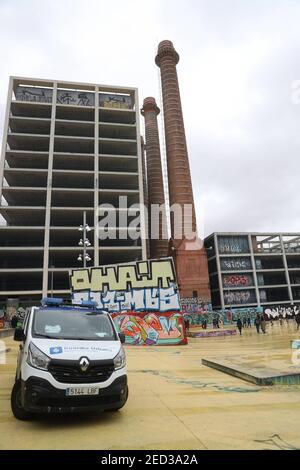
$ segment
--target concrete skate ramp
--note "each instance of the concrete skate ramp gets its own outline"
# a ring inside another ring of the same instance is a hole
[[[208,359],[202,358],[202,364],[204,365],[241,379],[261,386],[280,385],[300,385],[300,367],[290,366],[290,371],[285,368],[271,368],[259,366],[257,367],[254,366],[248,367],[246,357],[243,364],[243,357],[241,357],[237,360],[233,359],[224,359],[212,358]]]

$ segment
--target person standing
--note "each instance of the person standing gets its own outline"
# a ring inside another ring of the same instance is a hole
[[[240,335],[242,335],[242,331],[243,325],[242,321],[240,317],[238,317],[237,322],[237,327],[239,331]]]
[[[250,314],[247,318],[247,326],[250,327],[251,327],[251,319]]]
[[[260,321],[261,329],[264,335],[266,332],[266,321],[264,317],[264,315],[262,315],[261,318],[261,323]]]
[[[17,315],[13,315],[12,319],[11,320],[11,327],[15,329],[17,327],[18,319]]]
[[[260,317],[257,313],[257,315],[254,321],[255,326],[258,334],[259,334],[260,330],[261,320],[260,321]]]
[[[185,317],[184,320],[184,322],[187,334],[189,331],[190,322],[188,318],[188,317]]]
[[[295,317],[297,328],[297,330],[299,330],[300,324],[300,312],[298,312]]]
[[[247,320],[245,315],[243,318],[243,322],[242,323],[244,329],[247,325]]]

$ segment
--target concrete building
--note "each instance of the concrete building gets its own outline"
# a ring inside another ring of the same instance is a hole
[[[205,238],[205,247],[207,252],[213,308],[217,309],[245,307],[287,305],[300,304],[300,233],[215,233]]]
[[[118,239],[99,240],[95,233],[98,222],[98,204],[108,203],[118,207],[119,196],[127,196],[128,204],[143,203],[143,182],[139,116],[138,90],[131,88],[14,77],[10,77],[0,168],[0,183],[2,224],[0,228],[0,302],[11,297],[19,298],[22,305],[48,295],[67,295],[69,291],[68,269],[82,267],[77,259],[80,249],[78,245],[80,234],[78,230],[86,210],[87,222],[92,229],[88,236],[92,246],[87,248],[91,260],[90,265],[117,263],[147,258],[145,236],[133,241],[128,235],[130,221],[137,217],[129,214],[127,208],[118,209]],[[144,211],[141,212],[141,233],[145,235]]]

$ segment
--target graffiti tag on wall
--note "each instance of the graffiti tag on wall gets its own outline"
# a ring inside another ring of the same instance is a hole
[[[127,95],[107,94],[101,93],[99,96],[99,106],[102,107],[114,108],[127,109],[132,109],[132,102],[131,97]]]
[[[88,269],[72,270],[70,277],[70,283],[73,301],[89,300],[96,301],[99,307],[111,312],[116,312],[133,311],[137,312],[152,311],[166,312],[171,311],[180,311],[180,306],[179,295],[174,266],[172,258],[164,258],[166,259],[141,261],[133,263],[105,266]]]
[[[290,318],[296,315],[300,312],[300,306],[277,306],[273,307],[267,307],[264,309],[264,313],[270,318],[281,318],[279,317],[286,318]]]
[[[222,258],[221,261],[221,266],[222,270],[245,270],[243,269],[250,270],[251,268],[251,260],[248,258]]]
[[[253,284],[252,277],[248,275],[227,275],[223,277],[223,281],[224,287],[237,287],[248,286]]]
[[[145,312],[141,314],[137,315],[132,312],[126,313],[113,313],[112,317],[117,328],[118,332],[123,332],[125,335],[126,343],[134,345],[175,345],[186,344],[187,341],[184,333],[183,316],[177,312],[169,312],[162,315],[160,312],[150,313]]]
[[[181,298],[181,304],[182,312],[185,313],[197,313],[199,314],[207,312],[212,310],[212,306],[210,301],[198,297],[192,298],[194,297],[190,298]]]
[[[245,253],[249,252],[249,245],[247,236],[219,236],[218,239],[218,245],[220,253]]]
[[[52,91],[51,89],[43,88],[29,87],[19,86],[16,88],[15,97],[16,95],[16,100],[21,101],[39,102],[44,103],[51,103],[52,101]]]
[[[229,292],[225,292],[224,295],[225,300],[226,304],[247,304],[245,303],[255,302],[256,300],[255,292],[254,292],[250,290],[244,290],[246,291]]]
[[[57,93],[57,103],[70,105],[71,104],[81,106],[94,106],[95,102],[95,98],[94,93],[81,91],[65,90],[58,90]]]

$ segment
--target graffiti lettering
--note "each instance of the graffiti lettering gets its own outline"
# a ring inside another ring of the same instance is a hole
[[[151,260],[119,265],[101,266],[96,268],[76,270],[72,271],[70,278],[70,282],[74,301],[87,300],[93,300],[97,302],[99,306],[111,312],[133,311],[159,311],[164,312],[169,311],[180,310],[179,296],[174,267],[171,257],[159,260]]]
[[[169,257],[161,260],[152,260],[144,261],[123,265],[101,266],[96,268],[88,269],[74,270],[71,275],[71,286],[73,291],[83,290],[102,291],[106,290],[124,291],[128,289],[151,288],[168,288],[173,286],[176,282],[175,273],[172,261]]]
[[[127,95],[105,94],[101,93],[99,96],[99,106],[102,107],[118,108],[127,109],[132,109],[132,102],[131,97]]]
[[[99,307],[111,312],[133,311],[152,311],[152,310],[164,312],[172,310],[180,310],[179,296],[174,287],[171,287],[167,289],[139,289],[121,292],[119,291],[107,291],[103,292],[87,291],[73,292],[72,298],[75,303],[80,303],[82,300],[87,301],[96,301]]]
[[[221,268],[224,270],[240,270],[244,269],[247,270],[251,269],[251,263],[250,259],[246,258],[228,258],[226,259],[221,259]]]
[[[247,303],[251,296],[251,292],[249,291],[243,291],[241,292],[226,292],[224,295],[227,304],[238,304]]]
[[[182,298],[181,301],[181,306],[183,313],[198,313],[200,314],[211,311],[212,309],[211,301],[206,299],[207,300],[197,297],[193,298]]]
[[[70,104],[82,106],[94,106],[95,100],[94,94],[92,93],[68,90],[69,91],[62,90],[58,90],[57,93],[57,102],[61,104]]]
[[[270,317],[277,318],[281,317],[284,318],[292,317],[296,315],[300,312],[300,306],[277,306],[275,307],[269,307],[265,308],[264,312],[270,319]]]
[[[250,276],[244,275],[229,275],[231,276],[226,276],[223,278],[224,286],[227,287],[233,286],[234,287],[243,286],[247,286],[252,284],[252,280]]]
[[[28,87],[18,86],[15,93],[16,97],[16,100],[23,101],[37,102],[50,103],[52,102],[52,90],[50,89],[45,89],[33,87]]]

